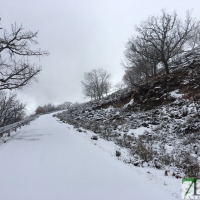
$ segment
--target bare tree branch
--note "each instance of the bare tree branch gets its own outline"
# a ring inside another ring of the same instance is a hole
[[[39,44],[36,39],[38,32],[24,31],[21,25],[19,28],[16,24],[11,25],[11,32],[9,33],[5,29],[0,36],[0,90],[21,88],[26,85],[30,83],[34,80],[35,81],[37,80],[36,77],[41,71],[41,67],[38,67],[34,64],[30,64],[27,58],[31,56],[45,56],[49,55],[48,51],[37,50],[33,50],[33,45]]]

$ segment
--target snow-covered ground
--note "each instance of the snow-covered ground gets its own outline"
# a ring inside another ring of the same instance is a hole
[[[163,171],[150,168],[139,168],[124,163],[115,156],[115,152],[118,147],[112,142],[106,141],[100,138],[96,141],[90,139],[93,133],[89,131],[85,132],[78,132],[70,125],[59,122],[51,114],[41,116],[30,125],[22,128],[5,143],[0,143],[0,200],[135,200],[167,200],[180,199],[181,193],[181,179],[176,179],[170,176],[164,176]],[[126,150],[121,150],[122,157],[126,155]]]

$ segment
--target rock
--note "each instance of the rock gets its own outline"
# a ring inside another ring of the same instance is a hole
[[[157,159],[154,159],[154,163],[156,168],[159,169],[161,169],[162,165]]]
[[[140,163],[137,161],[136,161],[132,164],[135,166],[139,166]]]
[[[165,176],[168,176],[169,170],[166,170],[165,172]]]
[[[94,140],[98,140],[98,137],[96,136],[92,136],[91,139]]]
[[[143,123],[142,126],[147,127],[149,127],[149,124],[145,123]]]
[[[116,157],[120,157],[121,156],[121,152],[120,151],[116,151]]]

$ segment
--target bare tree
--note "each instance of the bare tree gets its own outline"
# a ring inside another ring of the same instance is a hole
[[[114,85],[114,90],[115,92],[123,89],[126,88],[126,84],[123,83],[125,82],[119,82]]]
[[[0,33],[0,86],[0,90],[21,88],[29,83],[33,80],[36,80],[36,76],[38,75],[42,68],[37,66],[33,63],[32,65],[27,58],[34,56],[38,57],[50,54],[46,51],[42,51],[39,49],[33,49],[33,45],[39,44],[36,39],[39,32],[26,31],[21,27],[23,26],[11,25],[11,29],[10,33],[2,29]]]
[[[43,108],[45,113],[52,112],[57,110],[56,106],[50,103],[43,106]]]
[[[186,13],[186,17],[184,21],[178,18],[177,13],[169,14],[164,10],[162,10],[162,16],[150,16],[146,21],[142,21],[140,25],[135,28],[138,33],[138,37],[133,37],[129,42],[130,49],[134,52],[136,52],[141,55],[149,59],[152,59],[158,63],[161,62],[165,68],[166,74],[169,74],[169,61],[179,54],[181,54],[188,43],[194,36],[200,25],[199,21],[191,18],[191,13],[189,12]],[[143,50],[151,48],[155,54],[148,53]]]
[[[194,32],[193,37],[189,40],[188,45],[191,50],[192,50],[200,46],[200,27],[198,27]]]
[[[60,110],[69,109],[72,104],[71,102],[65,102],[57,106],[58,110]]]
[[[20,102],[17,98],[16,94],[12,93],[9,93],[4,91],[0,91],[0,127],[3,126],[16,122],[22,120],[25,116],[25,107],[26,105]]]
[[[125,54],[126,61],[125,65],[123,62],[123,66],[126,68],[131,67],[140,68],[139,71],[141,71],[143,75],[144,76],[145,76],[147,80],[149,76],[156,75],[157,71],[157,66],[160,61],[159,56],[160,56],[158,51],[153,47],[152,46],[148,46],[142,39],[132,37],[126,45],[126,49]]]
[[[134,87],[138,87],[140,84],[149,82],[149,77],[157,74],[157,70],[158,60],[159,55],[157,51],[153,47],[145,45],[144,41],[138,38],[136,38],[136,40],[133,36],[126,45],[126,51],[124,52],[126,60],[126,61],[122,63],[123,66],[125,70],[125,73],[123,79],[124,83],[129,86]],[[143,44],[143,45],[140,44],[144,43]]]
[[[134,87],[139,87],[140,85],[144,83],[144,81],[142,77],[143,77],[141,71],[139,67],[128,67],[126,68],[125,69],[125,73],[123,77],[123,80],[125,84],[129,87],[136,88]]]
[[[111,79],[111,74],[101,68],[99,69],[95,69],[90,72],[86,73],[85,72],[84,78],[85,80],[81,82],[83,87],[83,92],[86,97],[90,97],[92,100],[92,98],[97,99],[101,99],[105,93],[107,95],[111,88],[110,77]]]
[[[44,114],[45,112],[46,111],[42,108],[44,107],[38,106],[36,110],[35,111],[36,116],[38,114]]]

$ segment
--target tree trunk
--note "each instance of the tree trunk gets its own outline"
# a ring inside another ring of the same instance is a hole
[[[157,73],[157,66],[154,62],[153,73],[153,75],[156,75]]]
[[[163,63],[165,68],[166,74],[169,74],[169,67],[167,62],[165,60]]]

